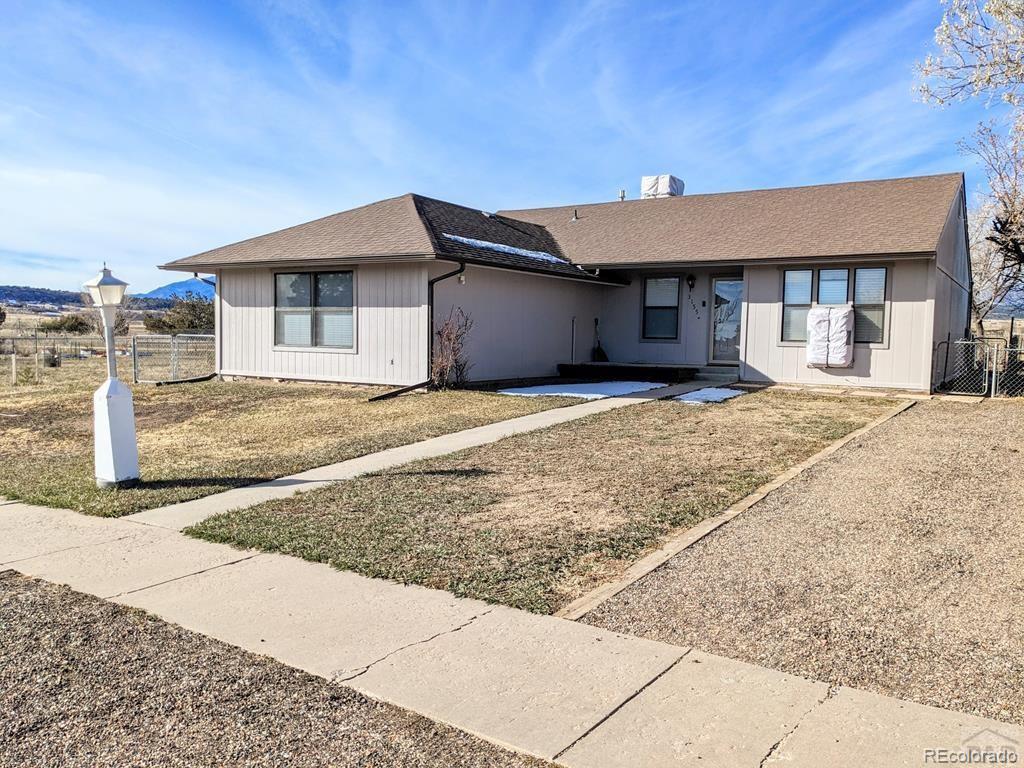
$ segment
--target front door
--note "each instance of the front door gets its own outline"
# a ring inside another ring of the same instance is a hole
[[[743,298],[743,278],[712,278],[712,322],[709,360],[713,363],[739,363],[740,326]]]

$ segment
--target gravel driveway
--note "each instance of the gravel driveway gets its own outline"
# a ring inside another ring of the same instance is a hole
[[[419,766],[538,767],[546,763],[508,752],[469,735],[277,663],[183,629],[139,612],[8,571],[0,573],[0,766]]]
[[[804,676],[1011,722],[1024,723],[1024,452],[1024,402],[961,403],[926,400],[843,449],[581,619],[596,626],[696,648]]]

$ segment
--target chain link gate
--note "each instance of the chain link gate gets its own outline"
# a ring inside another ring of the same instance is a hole
[[[949,342],[944,340],[936,347],[936,354],[942,362],[942,374],[937,389],[946,393],[982,396],[989,394],[994,348],[985,340],[964,340]]]
[[[1024,350],[1021,346],[1011,347],[1004,344],[996,347],[993,357],[992,374],[993,380],[992,391],[995,396],[1024,397]]]
[[[1024,397],[1024,349],[1016,338],[1016,346],[1010,347],[1004,337],[981,337],[950,342],[940,342],[935,351],[942,370],[942,376],[936,389],[945,393],[984,396]]]
[[[216,358],[215,335],[205,334],[146,335],[132,337],[133,378],[136,383],[168,384],[204,380],[216,376]]]

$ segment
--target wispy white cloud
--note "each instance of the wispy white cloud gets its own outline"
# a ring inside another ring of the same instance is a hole
[[[142,289],[162,281],[153,264],[325,213],[412,190],[490,208],[610,199],[620,186],[634,192],[641,173],[676,172],[697,192],[938,171],[963,166],[954,142],[969,132],[981,109],[968,104],[942,112],[914,101],[912,65],[929,47],[939,8],[929,0],[857,0],[845,4],[654,2],[594,0],[580,4],[415,0],[399,5],[371,0],[239,0],[238,5],[204,3],[85,5],[59,0],[11,0],[0,35],[0,249],[41,257],[0,260],[0,282],[58,280],[57,287],[75,287],[74,264],[105,259],[118,265]]]

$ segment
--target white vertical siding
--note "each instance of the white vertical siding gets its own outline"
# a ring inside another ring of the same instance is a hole
[[[465,284],[452,277],[435,285],[435,323],[441,324],[453,308],[460,307],[472,317],[474,324],[468,340],[468,358],[472,365],[469,376],[475,381],[557,376],[557,365],[572,360],[572,320],[576,318],[576,361],[589,360],[593,341],[593,322],[600,312],[603,287],[570,280],[512,271],[469,266],[464,273]],[[435,276],[451,271],[453,265],[445,263],[432,267],[431,275]]]
[[[427,379],[427,265],[407,264],[369,264],[355,266],[355,324],[356,342],[354,351],[284,349],[274,347],[274,316],[273,271],[269,269],[227,269],[220,272],[218,283],[220,298],[220,325],[218,332],[222,346],[221,372],[226,375],[241,375],[399,385],[418,383]]]
[[[781,342],[781,266],[746,266],[745,340],[741,375],[747,380],[832,385],[848,385],[926,390],[930,388],[930,372],[933,301],[929,285],[930,259],[887,262],[889,273],[889,307],[886,343],[879,345],[855,345],[853,367],[843,369],[807,368],[804,345],[789,345]]]

